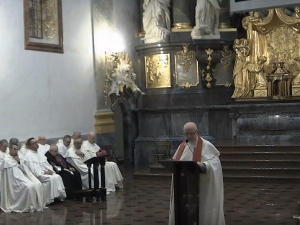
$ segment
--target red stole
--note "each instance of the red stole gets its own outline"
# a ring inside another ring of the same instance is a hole
[[[199,136],[198,139],[197,144],[194,148],[193,157],[193,161],[197,162],[201,162],[201,158],[202,150],[203,141]],[[187,143],[185,141],[181,143],[178,150],[175,160],[179,161],[182,155],[184,150]]]

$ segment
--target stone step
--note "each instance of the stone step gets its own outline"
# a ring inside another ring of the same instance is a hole
[[[290,160],[288,159],[295,160],[299,160],[300,162],[300,152],[256,152],[235,152],[229,151],[231,152],[223,152],[220,156],[220,160],[238,159],[243,160],[241,159],[254,160],[258,159],[265,160],[273,160],[271,159],[278,160],[280,159],[285,160]]]
[[[223,176],[224,182],[229,183],[235,182],[240,183],[283,183],[295,183],[299,184],[300,182],[300,177],[298,176],[255,176],[246,176],[234,175],[230,175],[224,174]]]
[[[249,153],[256,152],[300,152],[300,146],[284,146],[266,145],[243,146],[235,145],[231,146],[227,146],[221,145],[223,146],[216,146],[218,150],[219,150],[221,154],[225,152],[235,152],[239,153],[244,152],[251,152]]]
[[[223,167],[227,167],[234,166],[241,167],[246,166],[244,167],[263,168],[299,168],[300,166],[300,161],[298,160],[278,160],[280,159],[275,160],[255,159],[257,160],[251,159],[253,160],[249,159],[223,159],[222,158],[221,163]]]
[[[265,168],[245,167],[241,167],[233,166],[231,167],[223,167],[223,174],[226,175],[231,175],[250,176],[276,176],[280,177],[287,176],[291,176],[295,177],[299,176],[299,180],[300,178],[300,167],[296,168]]]

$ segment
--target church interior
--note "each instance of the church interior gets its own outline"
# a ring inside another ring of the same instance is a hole
[[[0,103],[0,140],[16,137],[23,143],[30,137],[47,136],[47,144],[54,144],[65,135],[79,130],[84,138],[91,132],[95,132],[97,144],[102,147],[112,146],[111,158],[118,165],[123,176],[123,188],[107,195],[106,201],[68,200],[51,204],[41,212],[25,213],[12,213],[0,212],[0,224],[11,225],[22,224],[74,224],[167,225],[169,216],[172,175],[160,162],[172,158],[179,144],[185,140],[183,125],[189,121],[196,122],[200,136],[212,143],[220,153],[224,185],[224,217],[227,225],[269,224],[276,225],[300,224],[300,46],[300,2],[290,0],[281,4],[271,5],[255,0],[242,1],[234,0],[78,0],[0,0],[0,30],[4,33],[0,37],[2,45],[0,52]],[[208,13],[208,25],[202,26],[199,21],[204,17],[198,10],[202,2],[215,6],[213,2],[218,3],[215,19],[212,11]],[[157,18],[150,17],[157,12]]]

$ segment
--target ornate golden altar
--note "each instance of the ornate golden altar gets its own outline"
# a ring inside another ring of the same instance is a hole
[[[243,28],[247,30],[247,38],[235,39],[233,47],[236,53],[236,59],[233,74],[235,89],[232,98],[237,100],[248,99],[254,100],[257,99],[283,99],[300,97],[300,50],[299,46],[300,38],[300,7],[295,7],[294,12],[287,13],[287,10],[283,8],[270,9],[264,18],[259,12],[251,12],[242,20]]]

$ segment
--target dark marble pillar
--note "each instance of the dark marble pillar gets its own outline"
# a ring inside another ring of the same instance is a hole
[[[222,0],[220,6],[221,8],[219,18],[219,28],[223,29],[230,28],[231,28],[230,17],[230,0]]]
[[[186,1],[178,0],[173,0],[172,3],[172,11],[171,9],[173,20],[172,29],[173,31],[185,29],[190,29],[192,28],[191,13],[192,0],[184,0]]]

